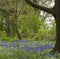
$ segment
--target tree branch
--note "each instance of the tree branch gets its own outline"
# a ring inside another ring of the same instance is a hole
[[[32,7],[40,9],[44,11],[53,15],[54,15],[54,11],[53,8],[48,8],[38,5],[37,5],[29,0],[25,0],[25,2],[32,6]]]

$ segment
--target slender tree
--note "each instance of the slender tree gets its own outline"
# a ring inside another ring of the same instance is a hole
[[[56,27],[56,42],[55,46],[53,50],[55,53],[56,51],[60,52],[60,0],[55,0],[55,6],[52,8],[48,8],[43,6],[37,5],[29,0],[25,0],[26,2],[27,3],[33,7],[36,8],[40,9],[46,12],[51,14],[55,17]]]
[[[16,5],[15,8],[14,12],[15,11],[14,13],[14,17],[16,24],[16,32],[19,39],[21,40],[21,34],[18,29],[18,16],[20,15],[17,14],[18,12],[17,8],[18,10],[18,1],[16,0],[15,5]]]

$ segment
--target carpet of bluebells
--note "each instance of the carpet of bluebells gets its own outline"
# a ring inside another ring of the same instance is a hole
[[[4,40],[0,40],[0,59],[60,59],[59,54],[55,53],[55,54],[50,53],[49,50],[50,52],[53,48],[54,47],[54,43],[50,42],[40,41],[35,41],[21,40],[15,40],[11,42],[9,42]]]

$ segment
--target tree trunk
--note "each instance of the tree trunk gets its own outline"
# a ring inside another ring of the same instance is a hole
[[[54,51],[59,51],[60,53],[60,0],[56,0],[55,2],[56,10],[55,9],[56,15],[56,43],[54,49]]]
[[[18,22],[17,15],[15,13],[15,17],[16,25],[16,32],[19,39],[21,40],[21,35],[18,29]]]
[[[21,40],[21,33],[19,32],[18,25],[18,17],[20,15],[17,15],[18,10],[17,12],[18,6],[18,1],[16,0],[16,7],[14,15],[16,24],[16,32],[19,39]]]
[[[7,25],[6,32],[8,37],[12,37],[12,26],[11,21],[8,15],[6,18],[6,27]]]

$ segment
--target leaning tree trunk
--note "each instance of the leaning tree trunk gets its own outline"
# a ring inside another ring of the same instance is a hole
[[[26,2],[27,3],[33,7],[36,8],[40,9],[46,12],[51,14],[55,17],[56,27],[56,43],[54,49],[53,49],[55,53],[56,51],[60,52],[60,0],[55,0],[55,6],[52,8],[48,8],[38,5],[37,5],[29,0],[25,0]]]

